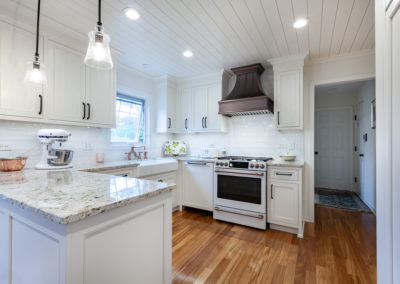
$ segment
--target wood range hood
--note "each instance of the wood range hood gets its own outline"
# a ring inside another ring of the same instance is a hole
[[[263,92],[260,76],[264,71],[264,67],[259,63],[255,64],[231,69],[236,76],[236,82],[234,87],[230,94],[217,103],[219,103],[219,114],[228,116],[249,115],[256,114],[273,113],[274,109],[274,101]]]

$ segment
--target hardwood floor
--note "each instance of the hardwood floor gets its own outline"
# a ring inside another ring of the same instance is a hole
[[[375,215],[366,213],[355,212],[316,206],[316,223],[306,225],[304,239],[298,239],[296,235],[272,230],[263,231],[233,224],[213,220],[211,215],[198,211],[188,210],[181,212],[175,212],[173,216],[173,283],[308,283],[376,283],[376,242]]]

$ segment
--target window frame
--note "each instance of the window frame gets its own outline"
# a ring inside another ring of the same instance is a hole
[[[147,127],[148,129],[147,120],[147,110],[146,99],[142,98],[138,96],[129,95],[119,92],[117,92],[115,102],[120,101],[131,103],[137,103],[142,105],[141,122],[142,125],[138,128],[143,128],[143,141],[113,141],[112,139],[111,128],[110,130],[109,141],[110,145],[115,146],[124,146],[128,145],[141,144],[145,145],[147,141]],[[117,119],[117,110],[115,113],[115,119]],[[113,128],[114,129],[117,127]]]

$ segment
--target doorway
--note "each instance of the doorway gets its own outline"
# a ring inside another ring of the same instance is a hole
[[[361,211],[375,211],[375,132],[372,118],[374,109],[373,105],[375,98],[375,80],[370,80],[353,82],[315,86],[315,131],[314,136],[315,154],[314,158],[315,164],[315,203],[322,206]]]

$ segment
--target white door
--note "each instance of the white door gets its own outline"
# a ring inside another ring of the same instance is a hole
[[[222,116],[218,114],[219,109],[219,105],[218,103],[221,99],[221,85],[219,84],[214,84],[207,87],[207,112],[205,120],[205,128],[208,130],[212,130],[216,131],[220,130],[221,117]]]
[[[84,117],[85,108],[86,110],[85,83],[85,65],[83,61],[85,55],[79,52],[50,40],[49,41],[46,49],[47,53],[48,71],[49,93],[50,93],[48,107],[48,119],[81,122],[86,122],[86,114]]]
[[[315,128],[315,186],[319,188],[328,188],[335,189],[352,190],[353,163],[352,154],[353,142],[352,135],[352,107],[344,108],[320,109],[316,111]]]
[[[100,70],[88,67],[86,67],[86,79],[87,77],[86,86],[87,86],[86,93],[87,112],[86,118],[89,123],[94,123],[109,126],[115,126],[115,100],[116,102],[115,68],[111,70]]]
[[[294,71],[278,72],[276,73],[275,84],[277,89],[276,92],[276,102],[277,106],[276,115],[276,128],[295,128],[301,126],[301,116],[300,118],[301,110],[300,112],[301,98],[302,90],[300,89],[302,85],[300,81],[301,75],[302,70],[292,70]]]
[[[213,184],[214,168],[212,163],[194,162],[185,162],[183,170],[183,205],[195,208],[206,210],[213,210]]]
[[[207,87],[205,86],[200,86],[192,89],[192,130],[198,132],[204,131],[205,129],[205,118],[207,115]]]
[[[41,104],[46,104],[46,99],[43,93],[43,88],[40,86],[36,86],[29,84],[24,84],[24,79],[28,66],[28,61],[34,60],[35,44],[35,35],[24,30],[5,24],[1,24],[0,27],[0,114],[15,116],[38,118],[42,117]],[[39,53],[43,57],[43,38],[40,37],[39,47],[40,47]]]
[[[282,183],[273,181],[271,184],[270,193],[268,197],[269,201],[268,222],[278,224],[285,225],[289,225],[297,226],[299,222],[299,185],[292,183]]]

